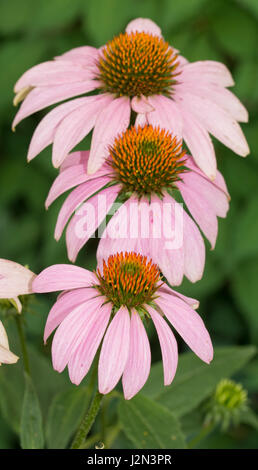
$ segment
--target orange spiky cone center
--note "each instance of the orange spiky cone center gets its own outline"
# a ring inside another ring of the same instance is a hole
[[[110,149],[110,154],[111,158],[109,162],[114,171],[114,179],[122,184],[124,192],[129,193],[135,192],[140,196],[147,195],[153,193],[161,196],[163,190],[176,187],[175,185],[176,181],[180,180],[180,174],[184,171],[184,158],[185,152],[180,141],[165,130],[158,127],[153,128],[150,124],[143,127],[132,127],[128,129],[120,136],[116,138],[113,145]]]
[[[103,261],[103,273],[98,269],[96,273],[99,281],[97,288],[102,295],[106,296],[109,301],[117,308],[123,305],[128,307],[128,309],[134,308],[138,308],[153,301],[155,297],[155,293],[159,287],[160,273],[158,266],[154,264],[151,260],[147,260],[147,257],[133,252],[122,252],[114,255],[110,255],[107,261]]]
[[[170,95],[172,84],[176,83],[177,69],[178,65],[177,56],[173,49],[162,38],[143,32],[134,32],[132,33],[122,33],[109,41],[103,49],[102,53],[97,65],[99,72],[96,78],[102,83],[101,90],[120,96],[149,96],[155,94],[159,94]]]

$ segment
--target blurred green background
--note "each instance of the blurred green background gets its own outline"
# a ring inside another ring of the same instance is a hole
[[[214,253],[207,247],[207,259],[204,278],[195,285],[185,281],[180,288],[182,293],[201,299],[200,310],[215,345],[258,345],[258,140],[257,136],[258,110],[258,0],[95,0],[0,0],[0,88],[1,92],[0,105],[1,144],[0,159],[0,202],[1,206],[0,229],[0,257],[26,264],[35,272],[51,264],[67,261],[64,240],[58,243],[54,241],[53,234],[56,218],[63,199],[58,200],[46,213],[44,206],[44,201],[56,173],[50,162],[51,148],[47,149],[29,165],[26,161],[26,154],[33,131],[45,112],[38,113],[20,124],[13,135],[11,128],[11,123],[16,110],[12,105],[14,83],[26,69],[74,47],[86,44],[98,47],[124,29],[129,20],[139,16],[151,18],[159,24],[167,41],[177,48],[190,61],[210,59],[224,62],[232,71],[236,84],[233,90],[249,110],[250,123],[242,125],[252,151],[246,160],[237,156],[214,140],[218,161],[218,166],[225,178],[232,198],[230,211],[226,220],[220,220],[218,241]],[[36,386],[40,396],[45,398],[41,406],[46,411],[52,396],[65,386],[70,389],[66,374],[59,375],[51,370],[50,347],[43,347],[42,332],[52,298],[37,299],[32,307],[34,314],[26,314],[26,332],[31,348],[31,358],[36,376]],[[18,426],[18,408],[23,392],[19,365],[0,370],[0,448],[19,446],[16,433]],[[241,425],[235,429],[225,434],[217,432],[204,442],[202,446],[218,448],[257,447],[258,431],[250,427]],[[258,409],[258,360],[254,359],[237,376],[248,390],[253,409]],[[96,240],[91,240],[79,256],[78,263],[86,267],[94,268]],[[5,322],[13,351],[18,351],[14,321],[8,317]],[[157,342],[154,341],[154,359],[160,359]],[[6,396],[12,397],[7,410],[3,406]],[[125,437],[118,446],[128,446]],[[90,141],[86,141],[80,147],[85,149]],[[78,401],[74,407],[78,412]]]

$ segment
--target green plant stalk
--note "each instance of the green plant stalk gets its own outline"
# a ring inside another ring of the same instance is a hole
[[[82,421],[79,427],[71,446],[71,449],[79,449],[85,441],[90,430],[95,420],[99,410],[103,396],[103,394],[101,394],[97,391],[95,394],[94,398],[92,400],[90,407]]]
[[[21,316],[18,314],[15,316],[17,328],[20,342],[21,346],[23,359],[24,369],[30,377],[30,374],[31,376],[30,369],[29,358],[27,349],[25,336],[24,332],[23,323]]]
[[[195,448],[201,441],[211,433],[214,428],[215,427],[213,423],[210,424],[202,427],[202,428],[198,435],[195,437],[190,441],[189,440],[188,447],[190,449]]]

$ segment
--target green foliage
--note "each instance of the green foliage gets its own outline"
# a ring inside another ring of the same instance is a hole
[[[161,405],[150,399],[140,394],[129,401],[121,400],[119,408],[119,414],[123,429],[128,438],[129,438],[137,449],[170,449],[185,448],[184,438],[180,429],[179,423],[174,414]]]
[[[216,348],[214,354],[214,358],[210,365],[204,363],[191,352],[181,355],[176,376],[171,385],[167,387],[163,387],[163,376],[162,363],[156,363],[152,368],[151,375],[149,380],[143,389],[142,393],[154,399],[168,408],[178,417],[182,416],[196,408],[203,400],[209,396],[219,381],[225,377],[229,377],[234,374],[246,364],[251,359],[255,352],[255,348],[250,346],[246,347],[240,347]]]
[[[42,425],[42,417],[39,403],[37,395],[32,381],[29,375],[25,373],[25,384],[26,382],[24,398],[22,407],[21,422],[21,445],[23,449],[41,449],[44,445],[44,441]]]

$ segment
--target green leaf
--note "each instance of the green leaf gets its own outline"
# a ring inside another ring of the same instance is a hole
[[[0,25],[0,29],[1,33],[6,34],[10,34],[22,31],[24,31],[28,25],[29,26],[31,19],[32,10],[34,10],[35,3],[34,0],[22,0],[22,2],[19,0],[12,0],[11,2],[7,0],[1,0],[0,5],[0,16],[1,20]]]
[[[57,449],[64,449],[67,445],[71,437],[78,426],[85,412],[88,405],[89,396],[88,396],[86,387],[80,387],[58,393],[54,398],[50,406],[46,426],[46,439],[48,448]]]
[[[163,13],[161,23],[164,28],[172,28],[182,23],[184,23],[200,12],[200,10],[206,5],[204,4],[209,2],[206,0],[164,0],[163,5]]]
[[[185,443],[183,435],[181,431],[179,423],[173,413],[172,413],[161,405],[156,403],[151,399],[140,394],[139,394],[130,401],[121,400],[119,407],[119,417],[124,431],[126,435],[133,443],[136,449],[168,449],[185,448]]]
[[[213,30],[216,36],[216,39],[223,48],[229,53],[239,58],[252,56],[256,53],[257,35],[257,26],[255,21],[249,13],[240,8],[235,5],[228,2],[228,4],[223,6],[218,15],[216,15],[213,25]]]
[[[20,429],[20,414],[22,403],[22,397],[21,393],[20,384],[15,375],[7,374],[5,370],[0,370],[0,412],[5,420],[14,431],[18,434]],[[18,366],[14,365],[16,371]],[[3,369],[3,367],[0,368]]]
[[[257,216],[258,210],[258,194],[255,194],[253,198],[248,199],[248,204],[239,211],[238,212],[238,220],[236,228],[238,228],[234,231],[235,237],[235,250],[237,258],[240,259],[246,258],[249,256],[258,256],[258,246],[257,242],[258,238],[258,220]]]
[[[238,265],[238,267],[233,274],[231,287],[233,295],[237,304],[249,325],[250,333],[252,339],[256,344],[258,341],[258,325],[257,316],[258,294],[257,284],[258,274],[258,261],[257,257],[246,261]]]
[[[169,409],[178,417],[182,416],[194,409],[206,398],[210,395],[219,381],[223,378],[230,377],[243,367],[251,358],[255,352],[254,346],[246,346],[244,347],[236,347],[216,348],[214,352],[214,359],[210,365],[203,363],[197,356],[190,352],[180,355],[178,370],[175,378],[170,386],[164,388],[163,381],[163,376],[162,363],[158,363],[153,366],[150,378],[143,389],[143,393],[161,403]]]
[[[158,21],[159,13],[156,2],[153,0],[132,0],[129,2],[123,2],[122,5],[120,0],[109,0],[108,2],[105,0],[90,0],[85,4],[84,17],[84,26],[85,32],[90,32],[93,38],[98,46],[102,45],[107,41],[112,39],[114,35],[123,32],[128,22],[137,17],[148,17],[155,21]],[[115,16],[115,22],[114,19],[114,14]]]
[[[238,0],[239,4],[240,4],[248,10],[258,18],[258,4],[257,0]]]
[[[42,449],[44,445],[44,441],[42,425],[42,419],[40,407],[38,398],[33,384],[31,379],[28,374],[25,373],[25,383],[26,381],[25,391],[22,409],[21,422],[21,447],[24,449]]]

